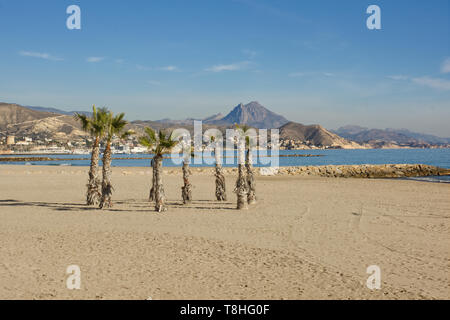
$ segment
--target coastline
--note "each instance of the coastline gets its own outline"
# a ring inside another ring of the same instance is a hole
[[[418,177],[441,176],[450,176],[450,169],[442,168],[435,166],[420,164],[383,164],[379,165],[369,164],[364,164],[360,165],[332,165],[310,166],[295,166],[273,167],[254,167],[254,175],[270,176],[281,175],[316,176],[334,178],[395,178]],[[210,166],[191,166],[191,172],[199,174],[210,174],[214,167]],[[163,167],[164,174],[170,174],[179,173],[179,167]],[[222,171],[226,174],[237,174],[237,167],[232,167],[223,167]],[[69,164],[61,164],[59,165],[33,165],[33,167],[73,167]],[[148,170],[149,175],[152,167],[146,167],[133,167],[135,168]],[[20,166],[31,167],[26,164],[19,165],[15,164],[14,166]],[[125,173],[129,167],[116,167],[122,168]],[[0,168],[7,166],[9,164],[4,164]],[[146,160],[151,160],[149,156]],[[45,159],[37,161],[47,161]],[[127,158],[123,158],[122,160],[127,160]],[[68,159],[60,159],[63,161]]]
[[[446,149],[450,149],[450,146],[435,146],[424,148],[426,147],[417,147],[399,146],[397,147],[389,147],[377,148],[373,147],[347,148],[328,147],[302,148],[280,148],[279,151],[309,151],[332,150],[423,150]],[[75,152],[58,153],[50,152],[15,152],[8,150],[0,150],[0,156],[28,156],[33,155],[46,156],[69,155],[90,155],[91,150],[85,150],[81,153]],[[256,150],[266,151],[270,151],[270,148],[257,148]],[[223,148],[223,151],[233,151],[236,149],[231,149]],[[133,153],[131,154],[138,156],[146,153]],[[125,153],[113,153],[113,155],[121,155]]]

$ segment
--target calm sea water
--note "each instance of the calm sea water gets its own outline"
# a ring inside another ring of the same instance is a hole
[[[371,164],[399,164],[404,163],[413,164],[417,163],[437,166],[445,168],[450,168],[450,149],[372,149],[370,150],[281,150],[279,155],[293,155],[297,154],[304,155],[310,154],[315,155],[322,155],[319,157],[279,157],[280,166],[332,165]],[[65,161],[32,161],[27,163],[33,165],[58,165],[89,166],[90,155],[45,155],[45,157],[63,159],[68,159]],[[141,159],[135,160],[126,159],[118,160],[129,157],[135,158],[150,157],[153,155],[147,154],[133,155],[113,155],[112,165],[123,167],[137,167],[148,166],[150,161]],[[179,165],[173,163],[171,159],[164,159],[164,166],[174,167]],[[18,164],[23,165],[25,162],[0,162],[0,164]],[[19,155],[0,155],[0,157],[24,157]],[[26,157],[42,157],[42,155],[27,155]],[[259,161],[255,166],[267,166]],[[197,165],[193,163],[192,166],[208,166],[208,164]],[[85,160],[71,160],[80,158]]]
[[[281,150],[279,155],[292,155],[297,154],[304,155],[308,154],[317,155],[321,157],[279,157],[279,166],[336,165],[369,164],[400,164],[404,163],[413,164],[426,164],[450,169],[450,149],[375,149],[371,150]],[[90,162],[90,155],[47,155],[45,156],[51,158],[66,159],[63,161],[31,161],[26,163],[29,165],[54,165],[77,166],[89,166]],[[142,167],[150,165],[150,160],[140,159],[135,160],[127,159],[122,159],[129,157],[137,158],[142,157],[151,157],[151,154],[144,155],[114,155],[112,165],[119,167]],[[169,159],[165,159],[163,165],[169,167],[180,166]],[[270,158],[260,158],[255,164],[256,167],[269,165],[260,161],[264,159],[267,161]],[[0,162],[0,164],[14,164],[21,165],[26,164],[23,162]],[[199,164],[191,163],[192,166],[212,166],[215,164]],[[439,180],[450,181],[450,177],[439,177]],[[10,157],[13,155],[0,155],[0,157]],[[40,155],[27,155],[27,157],[37,157]],[[225,164],[225,166],[235,166],[235,164]],[[82,160],[72,160],[74,159],[84,159]]]

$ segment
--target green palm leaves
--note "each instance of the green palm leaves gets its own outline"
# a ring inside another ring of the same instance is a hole
[[[108,112],[105,117],[105,133],[108,141],[109,141],[115,136],[119,137],[120,139],[124,139],[128,137],[128,136],[134,132],[131,131],[124,131],[126,126],[128,123],[124,118],[125,114],[123,113],[117,114],[119,115],[115,115],[111,112]]]
[[[235,127],[238,132],[242,134],[245,138],[245,142],[247,147],[251,146],[250,145],[250,135],[249,135],[251,131],[249,130],[253,129],[249,126],[247,125],[241,125],[235,124]]]
[[[145,136],[141,137],[139,141],[142,145],[146,147],[156,155],[161,155],[171,152],[174,147],[179,143],[179,140],[174,137],[172,133],[169,133],[163,130],[160,130],[157,135],[154,130],[149,127],[145,127]]]
[[[83,114],[76,113],[74,116],[76,120],[80,121],[83,130],[89,134],[94,137],[98,137],[102,138],[104,135],[109,112],[107,108],[103,108],[97,109],[94,104],[93,109],[92,116],[88,117],[87,115]]]

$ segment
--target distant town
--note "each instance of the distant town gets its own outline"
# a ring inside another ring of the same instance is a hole
[[[0,137],[0,154],[11,154],[15,153],[20,154],[79,154],[90,154],[90,149],[93,142],[92,138],[88,138],[71,141],[60,141],[50,138],[30,137],[24,136],[20,137],[12,136]],[[139,144],[136,136],[132,136],[124,142],[119,139],[115,139],[112,146],[112,150],[113,154],[140,154],[149,152],[147,149]]]
[[[0,154],[68,154],[79,155],[90,154],[93,140],[88,137],[71,141],[56,140],[52,138],[29,136],[2,136],[0,133]],[[143,154],[148,153],[147,148],[138,143],[138,135],[132,135],[125,140],[122,140],[117,138],[113,140],[112,149],[112,154]],[[311,141],[306,141],[290,139],[281,139],[278,146],[280,150],[287,150],[342,149],[354,149],[358,148],[344,148],[341,146],[317,146]],[[396,145],[390,148],[448,148],[450,145],[439,145],[435,146],[429,145],[419,145],[415,146],[407,145],[402,146]],[[368,149],[372,146],[359,146],[360,149]],[[389,148],[385,143],[383,148]],[[203,147],[207,146],[204,143]]]

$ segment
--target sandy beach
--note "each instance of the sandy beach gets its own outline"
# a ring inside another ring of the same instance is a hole
[[[2,166],[0,173],[0,299],[286,299],[450,299],[450,185],[405,180],[332,178],[288,176],[257,177],[257,204],[245,211],[236,211],[236,197],[233,191],[235,176],[227,175],[228,202],[222,203],[214,200],[214,176],[193,171],[192,180],[194,201],[185,207],[181,201],[181,168],[166,168],[163,179],[169,206],[168,212],[158,214],[147,200],[152,172],[149,168],[113,168],[114,207],[106,211],[84,206],[85,187],[88,167]],[[81,290],[66,289],[66,267],[77,264],[81,270]],[[368,290],[366,268],[377,264],[381,270],[381,290]]]

